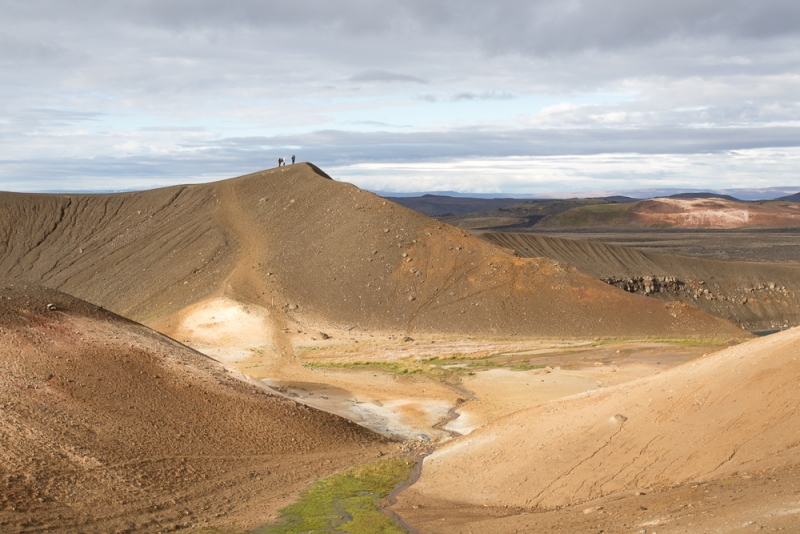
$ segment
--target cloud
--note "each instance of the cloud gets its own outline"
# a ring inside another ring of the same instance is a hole
[[[487,101],[492,100],[499,101],[512,100],[518,97],[512,93],[491,91],[479,93],[466,91],[457,93],[451,96],[450,100],[455,102],[462,101],[472,101],[479,100]]]
[[[413,76],[389,72],[381,70],[367,70],[354,75],[349,78],[350,81],[363,82],[396,83],[394,82],[407,83],[412,83],[427,84],[429,81]]]
[[[88,183],[105,172],[107,183],[142,183],[149,171],[150,181],[204,179],[268,165],[278,151],[297,146],[318,164],[335,166],[369,164],[374,173],[394,174],[377,165],[520,158],[589,157],[599,166],[601,153],[659,155],[655,160],[670,166],[679,156],[699,161],[708,154],[796,147],[800,124],[800,6],[795,0],[673,0],[515,0],[444,2],[360,0],[286,2],[274,0],[189,0],[93,1],[30,0],[5,4],[0,26],[0,189],[27,179],[31,188],[52,174],[73,183]],[[655,179],[670,173],[669,168],[658,170],[643,157],[634,160]],[[765,152],[764,169],[783,164],[778,152]]]

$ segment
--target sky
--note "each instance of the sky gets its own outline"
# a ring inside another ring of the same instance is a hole
[[[800,191],[800,3],[795,0],[408,0],[292,0],[0,0],[0,189],[15,191],[90,191],[127,190],[224,179],[276,166],[279,156],[313,162],[336,179],[382,192],[453,191],[468,194],[565,195],[665,189],[730,191],[744,189],[772,194]]]

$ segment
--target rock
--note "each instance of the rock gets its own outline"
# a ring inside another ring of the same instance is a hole
[[[295,310],[299,307],[295,304],[290,304],[289,306],[288,304],[288,309],[291,310]]]
[[[406,336],[403,338],[403,342],[413,342],[414,340],[414,339],[408,336]]]
[[[318,333],[323,340],[331,339],[331,336],[323,332]]]
[[[627,417],[621,414],[617,414],[611,418],[611,422],[615,423],[619,423],[621,424],[627,421]]]
[[[408,300],[409,301],[413,301],[417,298],[415,296],[411,295],[409,295]]]
[[[49,303],[46,305],[46,309],[49,311],[56,311],[57,309],[56,305],[51,303]]]

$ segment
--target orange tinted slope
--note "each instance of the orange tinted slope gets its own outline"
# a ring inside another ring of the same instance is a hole
[[[568,505],[625,490],[670,486],[688,482],[715,480],[736,473],[788,468],[800,464],[800,327],[767,337],[756,339],[645,379],[602,390],[596,390],[517,412],[442,448],[425,460],[422,477],[408,492],[407,499],[436,499],[469,505],[510,506],[528,509]]]
[[[351,422],[298,404],[224,369],[220,364],[149,329],[52,290],[0,288],[0,492],[0,532],[46,527],[62,531],[108,532],[123,528],[154,532],[188,524],[244,525],[266,521],[278,505],[313,479],[374,456],[386,440]]]
[[[707,335],[742,336],[742,331],[726,322],[711,318],[685,306],[670,307],[627,295],[569,267],[544,259],[520,259],[510,252],[348,184],[339,183],[291,166],[220,183],[220,194],[227,202],[225,225],[248,252],[248,264],[243,262],[230,281],[234,294],[243,300],[262,291],[265,297],[272,291],[280,295],[282,302],[299,306],[299,312],[360,326],[469,333],[577,336],[594,335]]]
[[[169,319],[205,297],[225,295],[264,306],[291,306],[293,313],[346,325],[374,328],[508,335],[571,336],[744,336],[743,332],[731,324],[680,305],[666,305],[626,294],[569,267],[544,259],[523,259],[463,232],[347,184],[333,181],[312,165],[301,164],[210,184],[115,195],[70,196],[5,194],[0,205],[0,217],[10,221],[0,256],[1,272],[14,279],[39,283],[67,291],[135,319],[170,328]]]
[[[655,198],[624,205],[586,206],[577,207],[547,218],[536,225],[543,227],[643,227],[666,228],[713,228],[720,229],[743,228],[791,228],[800,226],[800,205],[794,202],[778,201],[744,202],[719,198]]]

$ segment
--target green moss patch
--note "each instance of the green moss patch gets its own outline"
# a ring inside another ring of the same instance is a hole
[[[380,503],[390,495],[391,491],[410,476],[414,463],[401,457],[363,465],[317,481],[301,494],[300,500],[280,511],[281,522],[257,530],[252,534],[295,534],[338,533],[361,534],[399,534],[407,532],[380,511]]]

